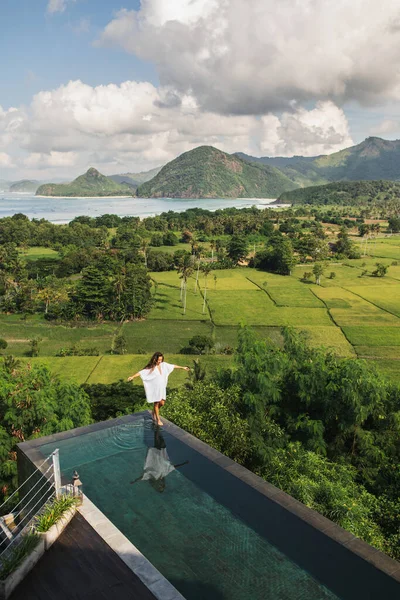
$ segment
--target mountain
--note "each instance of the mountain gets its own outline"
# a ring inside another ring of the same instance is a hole
[[[126,183],[136,187],[143,183],[148,181],[154,177],[158,174],[162,167],[158,167],[147,171],[136,173],[129,173],[119,174],[108,176],[117,183]]]
[[[13,182],[9,187],[9,192],[18,193],[30,193],[34,194],[39,186],[41,182],[33,180],[20,180],[22,181]]]
[[[236,156],[227,154],[211,146],[202,146],[183,154],[163,167],[153,179],[139,186],[136,194],[141,197],[207,198],[238,198],[242,197],[257,198],[273,198],[284,191],[294,189],[297,185],[276,168],[268,165],[249,164]]]
[[[297,189],[292,191],[282,193],[275,203],[305,204],[312,205],[314,204],[351,206],[358,205],[396,203],[400,208],[400,183],[385,180],[373,181],[363,180],[365,181],[346,181],[336,182],[320,186],[315,186]]]
[[[103,175],[94,168],[90,168],[85,174],[80,176],[70,183],[59,184],[49,183],[41,185],[36,191],[36,195],[48,196],[71,197],[91,197],[114,196],[133,196],[132,187],[126,184],[118,184],[111,179]]]
[[[295,156],[290,158],[282,157],[264,157],[258,158],[239,153],[238,156],[251,164],[263,164],[276,167],[290,179],[302,187],[309,185],[317,185],[334,181],[340,181],[379,180],[383,179],[395,181],[400,180],[400,140],[389,141],[376,137],[370,137],[359,144],[329,155],[322,155],[314,157]]]

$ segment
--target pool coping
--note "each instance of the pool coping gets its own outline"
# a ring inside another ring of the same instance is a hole
[[[400,563],[355,536],[341,527],[250,471],[244,467],[200,440],[163,417],[164,425],[164,430],[180,440],[223,469],[272,501],[290,512],[299,519],[361,558],[400,584]],[[132,422],[150,416],[150,411],[147,410],[87,426],[40,438],[18,444],[18,449],[26,455],[29,460],[38,466],[43,462],[43,455],[39,452],[38,447],[61,440],[98,431],[122,424]],[[170,600],[169,596],[159,596],[160,600]],[[116,527],[115,529],[126,540],[131,544]],[[184,598],[176,590],[177,598]],[[85,503],[90,503],[89,499],[85,497]],[[132,545],[135,552],[140,554],[138,550]],[[95,507],[98,513],[103,514]],[[164,578],[167,584],[172,585]]]

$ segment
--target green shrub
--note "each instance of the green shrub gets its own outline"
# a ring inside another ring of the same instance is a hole
[[[65,512],[76,505],[78,498],[71,495],[66,495],[54,500],[47,504],[45,506],[41,513],[35,518],[35,530],[40,533],[46,532],[56,523],[61,519]]]

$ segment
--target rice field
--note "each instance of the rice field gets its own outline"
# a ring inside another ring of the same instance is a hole
[[[203,314],[204,275],[200,272],[196,287],[196,270],[187,283],[187,307],[185,316],[180,295],[181,280],[177,272],[152,273],[155,304],[146,320],[136,322],[95,324],[83,327],[52,325],[39,316],[0,315],[0,336],[8,342],[6,353],[25,358],[29,351],[29,342],[33,337],[40,338],[40,357],[33,359],[23,359],[48,364],[54,373],[81,383],[85,381],[106,383],[126,378],[132,370],[137,370],[156,349],[166,353],[166,360],[173,360],[179,364],[191,363],[192,357],[180,353],[188,344],[189,339],[196,335],[211,336],[216,344],[217,354],[200,358],[211,367],[233,364],[234,356],[219,354],[226,348],[233,349],[237,343],[238,328],[242,324],[252,325],[260,336],[282,344],[282,326],[291,326],[305,333],[311,346],[324,348],[344,357],[363,357],[393,379],[398,381],[400,368],[400,265],[392,264],[400,248],[400,236],[389,238],[379,238],[369,242],[370,255],[356,260],[347,260],[342,264],[327,262],[319,287],[312,281],[306,284],[302,281],[304,272],[312,271],[313,264],[296,265],[291,276],[282,276],[246,268],[211,271],[207,279],[207,305]],[[82,348],[96,347],[102,356],[55,358],[60,349],[74,344]],[[116,334],[124,335],[127,345],[127,354],[119,356],[110,354]],[[388,274],[383,278],[371,277],[377,261],[389,266]],[[27,253],[33,258],[57,254],[45,248],[33,248]],[[176,372],[171,379],[171,385],[183,383],[185,373]],[[377,253],[384,253],[382,259]]]
[[[363,324],[362,326],[353,326],[343,327],[344,334],[349,341],[354,347],[361,346],[373,347],[374,346],[383,346],[387,347],[392,346],[396,346],[400,347],[400,327],[375,327]]]
[[[180,288],[164,284],[158,285],[154,295],[155,303],[148,317],[149,320],[155,319],[185,321],[190,320],[194,320],[198,321],[211,319],[206,305],[204,313],[203,311],[203,299],[199,292],[196,295],[190,288],[191,281],[187,283],[186,306],[186,312],[184,313],[183,301],[180,300]]]
[[[352,287],[351,290],[356,294],[360,295],[367,301],[393,314],[398,317],[400,317],[400,285],[396,294],[392,294],[393,290],[392,286],[387,286],[382,283],[381,287]]]

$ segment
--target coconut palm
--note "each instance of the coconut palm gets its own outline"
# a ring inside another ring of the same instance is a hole
[[[208,276],[211,270],[211,265],[206,263],[204,263],[201,268],[202,271],[204,275],[205,284],[204,289],[203,311],[203,315],[205,313],[206,303],[207,288],[207,284]]]
[[[181,283],[181,301],[183,299],[183,314],[187,313],[186,312],[187,288],[187,281],[192,274],[194,269],[193,268],[193,263],[192,256],[188,255],[182,256],[182,258],[178,268],[182,282]]]

